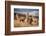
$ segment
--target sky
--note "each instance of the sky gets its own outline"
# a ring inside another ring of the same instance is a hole
[[[34,9],[22,8],[14,8],[14,13],[26,14],[28,13],[26,12],[29,12],[29,16],[30,15],[38,16],[39,14],[39,9]]]

